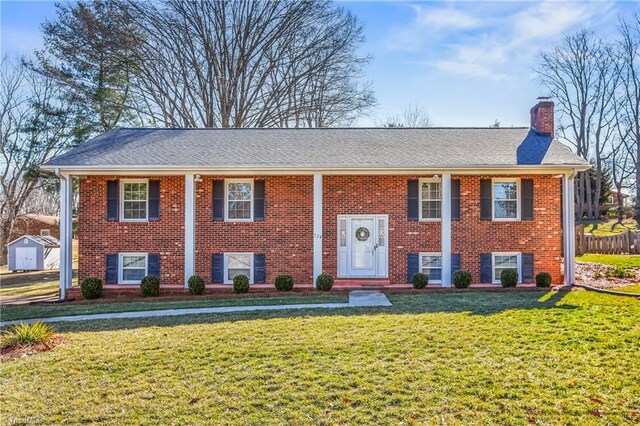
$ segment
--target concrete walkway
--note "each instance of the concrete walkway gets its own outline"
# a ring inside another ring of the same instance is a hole
[[[353,291],[349,293],[349,303],[298,304],[286,305],[267,305],[245,306],[218,307],[183,309],[175,309],[113,313],[96,314],[65,316],[0,322],[0,327],[4,327],[22,322],[29,323],[40,321],[51,323],[56,322],[64,322],[117,319],[145,318],[187,315],[212,314],[219,314],[237,312],[264,311],[294,310],[305,309],[325,309],[363,307],[389,307],[393,305],[384,294],[378,291]]]

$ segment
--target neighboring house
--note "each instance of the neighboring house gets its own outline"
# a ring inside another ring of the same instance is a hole
[[[38,214],[23,214],[16,218],[10,238],[7,240],[11,241],[21,236],[27,235],[52,236],[59,239],[59,217],[55,216]]]
[[[619,208],[619,200],[621,196],[622,202],[623,207],[633,206],[633,198],[628,194],[623,192],[619,193],[615,190],[611,190],[608,196],[603,210],[607,210],[613,208]]]
[[[573,282],[574,227],[573,222],[573,182],[576,171],[587,170],[590,165],[553,139],[553,103],[544,99],[531,110],[532,128],[341,128],[310,129],[118,129],[107,132],[47,163],[43,168],[57,172],[61,180],[62,253],[61,280],[63,291],[70,287],[71,175],[79,176],[79,279],[94,275],[104,280],[106,290],[138,285],[143,275],[157,275],[165,289],[183,288],[191,275],[200,274],[212,287],[230,284],[236,274],[246,274],[252,283],[272,284],[277,274],[291,274],[297,284],[312,284],[320,273],[329,273],[338,279],[383,285],[406,284],[415,271],[428,272],[431,282],[450,287],[452,271],[460,268],[470,270],[475,283],[497,283],[503,268],[518,268],[522,282],[532,282],[536,272],[549,271],[554,283]],[[564,278],[561,274],[562,252],[567,253]]]

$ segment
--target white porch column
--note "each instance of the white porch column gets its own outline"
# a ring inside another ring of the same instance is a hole
[[[451,287],[451,201],[451,173],[443,173],[441,181],[441,197],[442,201],[441,206],[441,245],[442,267],[442,287]]]
[[[72,265],[72,214],[73,184],[72,177],[67,174],[57,174],[60,178],[60,299],[66,299],[66,290],[71,287],[73,274]]]
[[[185,224],[184,228],[185,232],[184,241],[184,284],[185,288],[188,288],[188,279],[195,274],[195,188],[195,178],[194,174],[185,174]]]
[[[562,178],[563,210],[563,242],[564,264],[564,284],[570,286],[574,284],[575,280],[575,221],[574,188],[574,178],[573,174],[564,174]]]
[[[322,225],[323,215],[322,208],[323,176],[319,173],[315,173],[313,181],[313,263],[313,287],[315,288],[316,279],[322,272],[322,258],[323,254],[322,233]]]

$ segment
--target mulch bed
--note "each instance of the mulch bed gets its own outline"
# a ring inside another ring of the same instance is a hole
[[[65,342],[61,336],[54,336],[49,342],[38,344],[18,344],[6,347],[0,348],[0,362],[9,361],[25,357],[52,350],[57,346]]]
[[[621,287],[636,284],[640,281],[640,269],[635,269],[631,270],[632,276],[627,278],[607,278],[604,273],[609,269],[613,269],[612,266],[594,263],[576,261],[576,283],[588,285],[588,286],[602,289],[607,288]],[[600,277],[596,278],[598,272]]]

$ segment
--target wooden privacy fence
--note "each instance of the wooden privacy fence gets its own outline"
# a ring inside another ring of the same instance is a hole
[[[584,233],[584,226],[576,226],[576,254],[579,255],[587,253],[610,254],[640,254],[640,233],[633,233],[630,231],[626,233],[617,235],[600,237]]]

